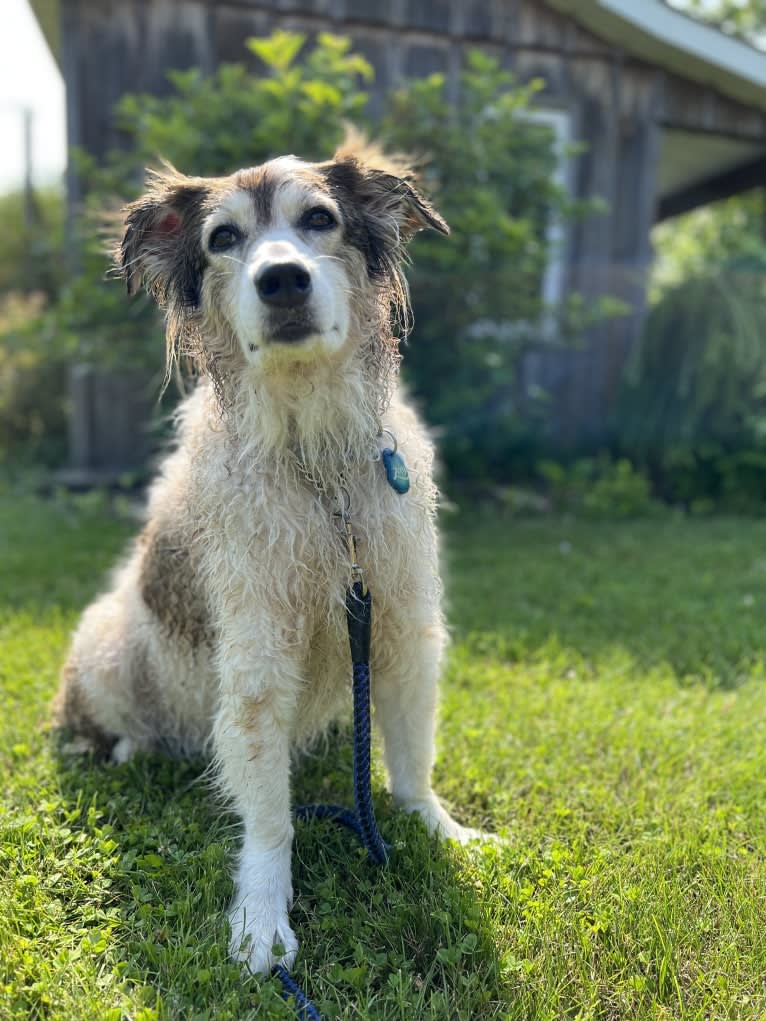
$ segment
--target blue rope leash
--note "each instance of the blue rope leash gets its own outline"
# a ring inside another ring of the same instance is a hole
[[[294,812],[295,817],[303,820],[328,819],[352,829],[362,842],[370,857],[376,864],[383,865],[388,861],[390,847],[382,838],[375,819],[371,787],[371,724],[369,659],[372,603],[369,591],[365,591],[361,582],[355,582],[347,593],[346,604],[348,630],[353,673],[353,783],[355,812],[338,805],[311,804],[298,807]],[[320,1013],[283,966],[277,964],[272,972],[281,980],[282,988],[281,993],[285,1000],[293,998],[300,1021],[322,1021]]]
[[[287,970],[281,964],[274,967],[272,973],[278,977],[282,984],[281,994],[286,1001],[293,997],[297,1011],[297,1015],[300,1021],[322,1021],[321,1015],[317,1009],[306,996]]]

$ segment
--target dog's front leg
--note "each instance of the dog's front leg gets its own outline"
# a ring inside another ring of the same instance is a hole
[[[289,924],[288,911],[292,901],[291,866],[292,829],[290,808],[289,741],[301,675],[294,650],[273,631],[262,628],[254,635],[252,618],[246,623],[251,633],[246,641],[239,642],[234,634],[223,634],[219,657],[221,694],[213,735],[220,780],[243,821],[244,839],[235,879],[235,892],[230,911],[232,957],[247,964],[254,973],[268,973],[277,962],[291,968],[299,945]]]
[[[377,717],[383,733],[385,757],[393,799],[403,809],[420,815],[430,832],[464,843],[484,837],[481,831],[465,827],[454,820],[440,802],[431,785],[437,700],[437,690],[446,633],[440,618],[418,620],[395,614],[386,624],[385,631],[399,635],[395,655],[385,656],[373,671],[373,696]]]

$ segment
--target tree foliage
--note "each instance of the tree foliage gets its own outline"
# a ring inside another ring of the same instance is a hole
[[[22,191],[14,191],[0,196],[0,221],[4,228],[3,246],[0,250],[0,296],[12,293],[40,293],[49,298],[55,297],[62,280],[62,268],[60,254],[63,241],[64,213],[64,198],[59,190],[50,188],[36,192],[32,198],[32,208],[28,211],[26,197]]]
[[[256,74],[243,63],[224,63],[209,77],[197,68],[169,71],[170,95],[127,94],[118,102],[114,116],[127,144],[110,155],[106,165],[99,166],[92,158],[82,157],[81,168],[89,194],[101,197],[110,189],[122,197],[128,184],[133,192],[141,186],[143,168],[164,158],[187,174],[222,175],[290,152],[312,161],[329,157],[343,135],[343,123],[362,121],[368,97],[364,87],[373,80],[373,69],[362,56],[352,53],[349,39],[320,32],[315,45],[307,47],[304,34],[279,30],[269,37],[248,39],[244,46],[260,67]]]
[[[758,42],[766,30],[766,0],[670,0],[671,5],[715,25],[730,34],[736,35],[750,42]]]
[[[733,232],[727,252],[719,250],[717,259],[704,260],[690,245],[687,272],[678,282],[666,287],[651,310],[619,401],[619,436],[622,447],[650,470],[660,491],[668,498],[692,504],[706,501],[734,509],[750,509],[766,500],[766,263],[766,245],[749,244],[747,231],[738,236]]]
[[[58,190],[51,188],[34,193],[30,209],[24,192],[16,191],[0,196],[0,221],[4,226],[3,246],[0,252],[0,462],[10,459],[11,452],[42,461],[56,461],[64,454],[65,416],[64,385],[66,368],[58,345],[44,329],[46,310],[58,295],[64,278],[62,258],[64,219],[64,198]]]
[[[658,449],[668,444],[716,441],[732,444],[746,435],[752,440],[766,440],[766,345],[762,339],[766,320],[766,258],[758,258],[731,260],[715,271],[705,270],[689,276],[668,292],[651,310],[642,344],[629,374],[635,414],[633,422],[626,434],[636,448]]]

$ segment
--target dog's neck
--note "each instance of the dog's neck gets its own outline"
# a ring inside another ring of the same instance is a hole
[[[392,370],[372,357],[370,348],[358,350],[346,360],[295,361],[265,373],[247,369],[240,373],[230,392],[226,418],[238,461],[308,482],[320,491],[333,493],[378,451],[381,418],[390,397]]]

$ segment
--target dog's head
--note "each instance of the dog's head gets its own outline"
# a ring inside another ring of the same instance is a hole
[[[401,161],[387,158],[358,139],[351,139],[327,163],[309,164],[289,155],[224,178],[190,178],[169,167],[152,175],[148,192],[126,209],[125,232],[116,259],[132,293],[141,279],[167,313],[170,349],[195,354],[213,373],[248,364],[264,368],[343,355],[365,340],[407,302],[401,269],[407,241],[421,228],[429,227],[448,234],[448,225],[417,190],[411,173]]]

